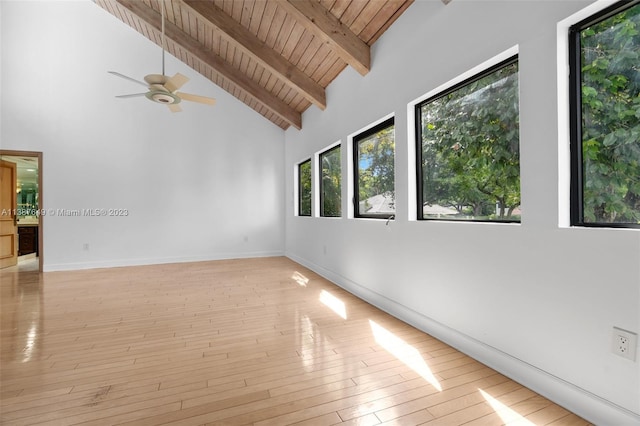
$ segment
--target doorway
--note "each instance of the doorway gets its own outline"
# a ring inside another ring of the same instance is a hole
[[[42,181],[42,152],[6,150],[0,150],[0,160],[16,164],[16,185],[14,189],[16,195],[15,210],[15,249],[17,256],[17,264],[9,267],[5,270],[26,271],[43,271],[43,216],[39,213],[43,210],[42,201],[43,188]]]

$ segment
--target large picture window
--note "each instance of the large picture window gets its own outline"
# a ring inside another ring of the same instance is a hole
[[[625,1],[616,4],[592,17],[573,26],[570,31],[571,105],[571,144],[572,166],[571,192],[572,200],[571,217],[573,225],[620,227],[640,227],[640,1]]]
[[[303,162],[298,165],[298,216],[311,216],[312,181],[311,177],[311,161],[310,159]]]
[[[513,57],[416,105],[416,118],[418,189],[418,218],[475,221],[520,222],[519,106],[517,57]]]
[[[324,152],[319,155],[320,173],[320,216],[325,217],[341,217],[341,147],[338,145]]]
[[[395,214],[395,188],[394,165],[395,148],[394,125],[393,117],[359,134],[353,138],[354,182],[354,207],[355,217],[382,218],[386,219]]]

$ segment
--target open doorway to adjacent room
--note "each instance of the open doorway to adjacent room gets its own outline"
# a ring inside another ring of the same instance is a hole
[[[8,187],[3,189],[3,218],[2,241],[2,269],[6,271],[43,271],[43,243],[42,202],[42,153],[29,151],[0,150],[0,159],[3,165],[3,185]]]

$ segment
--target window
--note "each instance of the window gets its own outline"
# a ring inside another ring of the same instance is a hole
[[[325,217],[341,217],[341,153],[340,144],[325,151],[319,155],[320,173],[320,216]]]
[[[416,105],[417,201],[419,219],[433,219],[504,222],[520,222],[519,108],[517,56],[514,56]]]
[[[571,217],[572,225],[640,228],[640,67],[640,1],[623,1],[573,26],[570,30],[570,68],[571,154],[572,160],[571,183]]]
[[[310,159],[303,162],[298,165],[298,216],[311,216],[311,200],[312,194],[311,185],[312,187],[311,178],[311,161]]]
[[[354,156],[353,154],[355,176],[354,181],[354,207],[355,217],[382,218],[386,219],[395,213],[395,195],[394,160],[395,145],[394,132],[394,118],[392,117],[354,137],[353,142]]]

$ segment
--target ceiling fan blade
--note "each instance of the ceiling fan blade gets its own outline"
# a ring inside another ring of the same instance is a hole
[[[129,98],[138,97],[142,97],[146,95],[146,93],[138,93],[134,94],[120,95],[116,96],[116,98]]]
[[[201,103],[209,105],[215,105],[216,100],[213,98],[206,97],[187,93],[179,92],[174,93],[183,100]]]
[[[113,71],[108,71],[108,73],[118,76],[122,78],[136,83],[141,85],[145,87],[149,87],[148,86],[147,84],[143,82],[127,76],[117,72]]]
[[[180,112],[182,111],[181,107],[177,104],[170,104],[168,105],[167,105],[170,110],[175,113],[176,112]]]
[[[164,86],[168,91],[173,93],[189,81],[189,78],[177,72],[174,76],[168,79]]]

